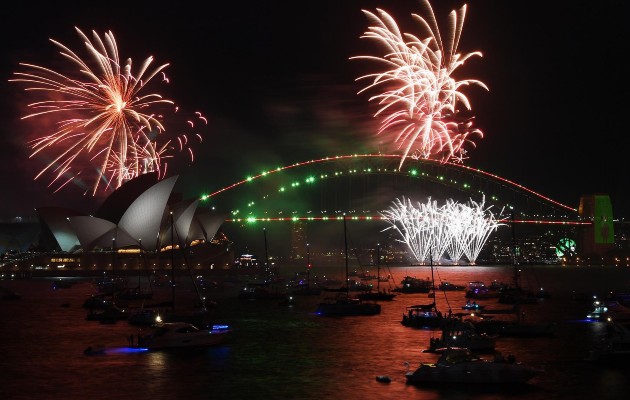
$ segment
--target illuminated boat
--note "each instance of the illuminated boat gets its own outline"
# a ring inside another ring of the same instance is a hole
[[[381,310],[381,306],[378,303],[364,302],[357,297],[353,297],[343,293],[338,293],[336,297],[326,297],[318,306],[315,312],[316,314],[324,316],[363,316],[380,314]]]
[[[442,329],[442,333],[440,337],[431,338],[429,348],[424,352],[438,353],[442,353],[448,348],[453,347],[466,348],[476,353],[487,352],[492,352],[495,350],[496,336],[478,333],[472,323],[465,321],[454,321],[446,324]]]
[[[598,321],[596,322],[606,321],[609,317],[609,311],[608,307],[606,303],[602,302],[598,299],[595,299],[593,303],[593,309],[587,314],[586,319],[590,321]]]
[[[406,373],[407,384],[442,384],[446,383],[457,384],[523,384],[544,372],[543,370],[516,362],[513,357],[509,357],[507,361],[502,359],[484,360],[474,355],[468,348],[449,348],[444,351],[436,363],[423,363],[414,371],[410,371]]]
[[[481,281],[471,281],[468,285],[465,295],[466,298],[481,299],[499,298],[499,292],[491,289],[485,285],[485,283]]]
[[[138,334],[137,345],[141,348],[146,348],[150,350],[191,347],[205,347],[218,345],[223,343],[229,336],[232,331],[230,327],[226,325],[215,325],[205,328],[199,328],[195,325],[185,322],[167,322],[155,324],[151,328],[151,332],[147,334]]]
[[[467,301],[462,307],[463,310],[474,311],[480,311],[486,308],[484,307],[486,306],[478,304],[476,301],[470,302],[472,301],[468,300]]]
[[[466,288],[466,286],[454,284],[447,281],[443,281],[438,285],[437,290],[442,291],[464,291]]]
[[[401,322],[402,326],[417,328],[440,328],[444,323],[445,319],[440,311],[437,310],[435,302],[424,305],[413,305],[407,307],[407,313],[403,315]]]
[[[412,293],[429,293],[432,288],[432,281],[428,279],[425,279],[408,276],[406,276],[400,281],[401,287],[393,289],[393,291],[407,294]]]

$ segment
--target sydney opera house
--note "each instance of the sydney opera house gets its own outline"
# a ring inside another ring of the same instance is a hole
[[[9,265],[4,265],[3,271],[39,273],[73,273],[79,271],[96,274],[109,271],[140,270],[146,268],[150,270],[174,270],[225,269],[232,265],[234,258],[230,240],[219,230],[226,217],[199,205],[199,199],[182,200],[180,195],[172,192],[178,176],[158,180],[156,174],[145,174],[126,183],[110,195],[93,215],[84,215],[71,209],[60,207],[40,207],[36,209],[41,224],[40,245],[45,251],[33,252]]]

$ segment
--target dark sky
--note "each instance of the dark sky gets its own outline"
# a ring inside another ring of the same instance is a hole
[[[418,33],[410,13],[424,14],[417,0],[384,1],[325,0],[314,2],[291,1],[209,2],[200,7],[198,2],[61,2],[14,2],[0,17],[2,55],[1,59],[0,177],[3,189],[0,218],[29,215],[37,205],[65,205],[89,212],[102,200],[82,195],[83,190],[71,185],[53,195],[47,179],[32,180],[42,161],[29,157],[26,140],[44,134],[19,119],[26,114],[27,95],[18,84],[8,82],[20,61],[61,69],[66,65],[49,38],[55,39],[74,50],[83,51],[75,26],[87,33],[94,29],[101,35],[110,29],[116,38],[122,59],[130,57],[137,63],[153,55],[156,65],[171,63],[166,71],[171,81],[166,94],[185,110],[200,110],[209,120],[202,143],[195,148],[196,160],[191,166],[172,164],[181,175],[178,188],[189,198],[243,179],[246,174],[296,162],[330,155],[379,152],[375,104],[357,93],[363,86],[354,79],[375,67],[366,62],[348,60],[353,56],[380,53],[373,43],[360,38],[370,25],[360,9],[389,11],[405,32]],[[484,57],[474,57],[456,71],[455,78],[477,78],[489,87],[489,92],[475,86],[461,90],[471,99],[473,115],[484,136],[470,152],[466,164],[505,177],[556,200],[577,207],[581,194],[610,193],[616,215],[628,218],[630,210],[630,167],[627,156],[627,76],[628,4],[621,0],[582,1],[576,0],[541,1],[470,0],[459,50],[460,54],[481,51]],[[464,1],[433,1],[442,30],[448,11],[464,5]]]

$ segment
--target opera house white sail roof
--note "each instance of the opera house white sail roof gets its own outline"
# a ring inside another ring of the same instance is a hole
[[[42,222],[52,233],[61,251],[67,252],[119,248],[133,246],[148,252],[154,252],[174,242],[177,246],[186,246],[195,241],[211,242],[224,220],[223,216],[212,213],[200,208],[198,199],[190,199],[171,204],[172,191],[179,176],[174,176],[157,181],[148,177],[143,176],[122,186],[106,199],[96,216],[82,215],[75,211],[59,207],[41,207],[36,210]]]

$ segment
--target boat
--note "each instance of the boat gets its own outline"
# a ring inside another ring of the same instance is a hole
[[[477,332],[492,335],[498,335],[502,337],[551,337],[555,336],[555,323],[526,323],[522,320],[522,316],[513,321],[495,318],[482,317],[477,320],[469,320],[474,325]],[[516,315],[523,315],[521,313]]]
[[[364,316],[380,314],[381,308],[379,304],[363,301],[357,297],[353,297],[343,293],[337,293],[336,297],[327,297],[319,304],[315,313],[318,315],[327,316]]]
[[[502,304],[534,304],[538,303],[542,299],[550,297],[542,288],[536,293],[530,290],[527,290],[517,286],[518,287],[511,287],[503,289],[499,293],[498,302]]]
[[[111,299],[106,298],[106,296],[102,294],[91,295],[88,299],[87,298],[81,307],[91,310],[96,309],[102,309],[111,306],[113,303]]]
[[[437,290],[444,291],[463,291],[467,288],[465,287],[467,286],[454,284],[447,281],[443,281],[438,285]]]
[[[465,295],[466,298],[479,299],[487,299],[498,298],[501,292],[493,290],[486,286],[484,282],[480,281],[471,281],[468,285]]]
[[[114,304],[101,308],[94,308],[89,311],[86,316],[86,320],[94,321],[98,321],[103,324],[111,324],[115,323],[120,320],[124,320],[128,319],[129,313],[127,309],[121,308]]]
[[[492,360],[485,360],[473,354],[470,349],[450,347],[444,351],[435,363],[423,363],[414,371],[408,371],[405,376],[408,384],[415,384],[419,385],[448,383],[453,384],[524,384],[544,372],[544,370],[519,363],[512,356],[505,360],[500,357],[496,357]]]
[[[145,300],[152,299],[153,295],[152,291],[143,290],[139,287],[127,288],[120,291],[116,292],[116,300]]]
[[[431,303],[422,305],[413,305],[407,307],[407,313],[403,315],[401,323],[403,326],[417,328],[440,328],[444,325],[445,318],[439,310],[437,309],[435,301]]]
[[[440,337],[434,337],[430,338],[429,348],[423,351],[430,353],[441,353],[451,347],[467,348],[473,352],[480,353],[494,352],[496,343],[496,336],[478,333],[473,324],[468,321],[455,321],[445,324],[442,329],[442,333]]]
[[[280,300],[285,299],[286,295],[278,290],[270,282],[264,281],[266,282],[249,282],[244,285],[239,293],[238,298],[242,300]]]
[[[390,301],[394,299],[397,295],[396,293],[386,292],[385,290],[381,291],[380,286],[381,279],[377,279],[377,284],[376,291],[372,291],[372,290],[361,293],[357,296],[362,300],[383,301]],[[377,244],[377,273],[380,278],[380,246],[381,245]]]
[[[431,280],[427,279],[418,278],[409,276],[405,276],[400,282],[401,286],[394,289],[393,291],[396,292],[408,294],[411,293],[427,293],[431,292],[432,284]]]
[[[432,329],[444,327],[444,324],[455,318],[449,309],[449,316],[444,316],[437,308],[434,295],[433,297],[433,302],[426,304],[414,305],[406,307],[406,313],[403,314],[401,322],[403,326],[415,328]],[[431,258],[430,264],[432,277],[430,281],[433,283],[433,263]],[[434,290],[436,288],[432,285]]]
[[[462,307],[463,310],[474,311],[478,312],[484,310],[486,306],[478,304],[476,301],[471,302],[470,300],[467,300],[465,304]]]
[[[292,295],[301,296],[317,296],[321,294],[322,290],[321,288],[315,287],[309,284],[299,284],[295,286],[294,286],[291,292]]]
[[[209,327],[200,328],[190,323],[184,322],[162,322],[152,326],[149,333],[139,333],[137,339],[137,347],[152,350],[170,349],[174,348],[205,347],[218,345],[223,343],[232,331],[228,325],[213,325]]]
[[[150,326],[154,324],[159,320],[160,316],[159,311],[155,309],[151,308],[146,308],[143,307],[135,309],[129,311],[128,319],[128,323],[132,325],[145,326]]]
[[[350,295],[348,280],[348,251],[346,215],[343,216],[344,227],[345,259],[345,275],[346,281],[345,288],[345,292],[337,292],[335,297],[326,297],[318,306],[315,312],[317,315],[338,317],[343,316],[367,316],[376,315],[381,313],[381,305],[374,302],[364,301],[358,297]]]
[[[610,316],[608,307],[606,303],[601,301],[597,298],[594,298],[593,305],[593,309],[587,314],[586,319],[590,321],[599,322],[609,320]]]

